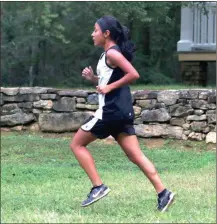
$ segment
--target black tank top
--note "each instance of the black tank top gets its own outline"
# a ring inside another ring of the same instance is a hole
[[[133,120],[134,118],[134,112],[132,103],[132,99],[130,89],[128,85],[126,85],[119,88],[115,89],[110,92],[106,94],[99,94],[99,109],[95,112],[95,116],[99,119],[108,120]],[[108,50],[113,49],[117,50],[117,51],[121,52],[120,48],[116,45],[117,46],[113,46],[103,53],[100,58],[97,67],[97,75],[99,78],[98,85],[108,85],[120,79],[124,76],[124,73],[119,67],[113,68],[107,64],[106,54]]]

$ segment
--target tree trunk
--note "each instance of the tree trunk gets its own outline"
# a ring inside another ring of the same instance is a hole
[[[34,78],[33,71],[33,65],[30,65],[29,70],[29,86],[32,87],[33,87]]]
[[[149,25],[146,25],[146,27],[145,25],[143,29],[144,33],[143,31],[144,37],[143,45],[144,47],[144,54],[148,56],[150,56],[150,29]]]
[[[36,46],[35,43],[32,43],[32,46],[30,46],[30,59],[29,74],[29,86],[32,87],[33,87],[35,79],[35,75],[34,68],[35,67],[34,63],[35,59],[36,49],[35,50]]]

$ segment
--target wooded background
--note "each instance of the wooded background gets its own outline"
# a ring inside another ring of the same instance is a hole
[[[180,18],[181,6],[184,4],[192,4],[188,2],[103,2],[30,2],[1,2],[1,68],[2,86],[35,86],[70,87],[88,86],[88,82],[84,81],[81,76],[81,72],[83,68],[90,65],[95,69],[99,56],[104,49],[93,46],[91,35],[95,23],[97,19],[104,15],[112,15],[118,18],[121,23],[129,27],[131,31],[131,37],[137,47],[137,49],[133,63],[141,77],[135,84],[172,84],[181,82],[179,64],[177,54],[177,43],[180,38]],[[198,7],[203,7],[203,3],[199,3]]]

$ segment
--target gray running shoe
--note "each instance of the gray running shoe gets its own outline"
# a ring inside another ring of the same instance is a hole
[[[85,207],[97,201],[107,195],[110,191],[110,189],[106,186],[103,184],[102,185],[95,187],[93,187],[88,195],[87,194],[87,199],[82,202],[81,206],[84,207]]]
[[[158,198],[158,205],[157,209],[161,212],[163,212],[167,210],[170,205],[171,205],[174,200],[175,193],[171,192],[167,190],[163,196],[159,197]]]

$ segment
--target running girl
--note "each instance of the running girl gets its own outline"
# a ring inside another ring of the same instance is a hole
[[[96,169],[94,161],[92,156],[86,147],[90,143],[98,138],[102,139],[112,135],[124,151],[130,160],[140,168],[153,185],[158,195],[158,210],[164,212],[172,202],[174,198],[174,193],[166,189],[161,180],[154,166],[143,153],[141,149],[133,127],[134,115],[130,89],[128,85],[139,78],[138,73],[131,63],[135,46],[128,38],[128,29],[120,24],[118,20],[111,16],[104,16],[96,21],[92,35],[94,45],[102,47],[104,51],[99,60],[95,75],[91,67],[86,67],[82,72],[82,76],[86,79],[96,84],[96,89],[99,96],[99,109],[81,127],[75,135],[70,145],[71,148],[80,165],[87,174],[92,183],[93,187],[87,197],[87,199],[82,202],[81,206],[85,207],[95,202],[108,194],[110,190],[102,181]]]

